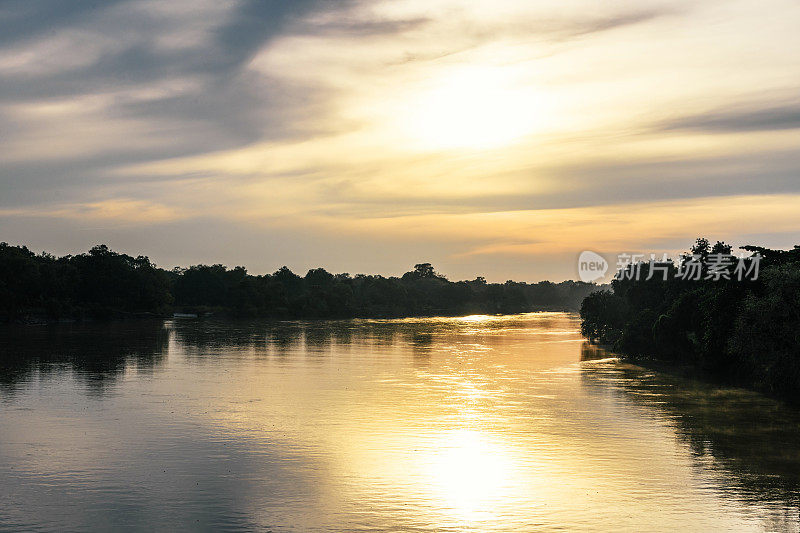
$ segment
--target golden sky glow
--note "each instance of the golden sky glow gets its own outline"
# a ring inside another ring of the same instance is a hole
[[[800,117],[799,8],[795,2],[514,2],[405,1],[299,2],[280,7],[236,2],[128,2],[48,22],[47,15],[17,14],[26,32],[11,33],[0,45],[0,113],[8,132],[0,141],[0,218],[3,239],[63,253],[79,251],[101,241],[133,253],[147,253],[162,266],[203,261],[245,265],[257,273],[286,264],[297,271],[320,265],[334,271],[400,273],[423,259],[455,278],[573,279],[575,258],[581,250],[662,252],[683,249],[698,235],[784,247],[796,244],[800,225],[795,207],[800,188]]]

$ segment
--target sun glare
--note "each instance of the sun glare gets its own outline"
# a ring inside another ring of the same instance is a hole
[[[476,315],[469,315],[457,318],[458,321],[465,322],[474,323],[487,321],[494,318],[488,315],[474,314]]]
[[[401,120],[404,132],[423,148],[430,149],[465,148],[493,148],[507,145],[541,127],[544,109],[541,103],[541,95],[517,82],[506,72],[499,68],[470,67],[449,73],[435,80],[410,99],[410,112],[404,113]]]
[[[451,432],[442,440],[438,453],[433,457],[430,474],[446,507],[464,519],[483,519],[491,515],[494,505],[506,495],[512,475],[512,462],[507,453],[495,443],[491,442],[487,436],[476,430],[462,429]]]

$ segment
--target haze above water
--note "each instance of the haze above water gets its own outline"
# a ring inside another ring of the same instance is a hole
[[[281,323],[194,321],[145,322],[3,329],[0,346],[0,529],[251,529],[267,531],[676,531],[796,531],[800,477],[800,414],[753,393],[715,387],[622,364],[584,344],[576,315],[540,312],[519,316]]]

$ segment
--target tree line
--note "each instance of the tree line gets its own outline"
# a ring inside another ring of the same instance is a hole
[[[468,281],[450,281],[427,263],[418,264],[402,276],[332,274],[321,268],[311,269],[303,277],[284,267],[271,274],[253,276],[243,267],[228,268],[220,264],[194,266],[169,270],[159,268],[143,255],[135,257],[109,249],[106,245],[95,246],[86,253],[57,257],[47,253],[36,254],[26,247],[0,243],[0,321],[33,322],[66,319],[96,319],[138,316],[170,316],[175,312],[289,319],[308,318],[388,317],[514,313],[542,309],[577,309],[585,296],[598,288],[593,284],[572,281],[528,283],[488,283],[481,277]]]
[[[688,365],[726,382],[754,388],[800,404],[800,245],[788,250],[776,250],[755,246],[743,246],[746,269],[758,268],[758,274],[740,279],[733,275],[734,264],[731,246],[719,241],[713,244],[701,237],[678,262],[631,264],[617,274],[609,289],[589,294],[581,305],[582,333],[591,340],[608,345],[621,355],[634,360],[653,360],[672,365]],[[699,266],[698,279],[683,279],[677,275],[691,266]],[[722,277],[715,271],[724,257],[730,257]],[[659,268],[659,275],[650,276],[650,270]],[[637,268],[640,276],[629,275]],[[661,276],[662,269],[669,275]]]

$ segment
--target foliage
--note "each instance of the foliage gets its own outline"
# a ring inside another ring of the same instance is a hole
[[[173,301],[169,291],[169,275],[156,267],[145,256],[134,257],[114,252],[103,245],[92,248],[88,253],[58,258],[45,253],[37,255],[26,248],[0,243],[0,319],[16,319],[31,315],[57,318],[70,316],[77,318],[122,316],[145,313],[165,313]]]
[[[421,263],[399,278],[370,275],[332,274],[321,268],[311,269],[302,277],[283,267],[271,275],[250,275],[244,267],[228,268],[220,264],[194,266],[168,271],[155,267],[146,256],[134,257],[114,252],[104,245],[94,247],[88,253],[58,258],[45,253],[37,255],[26,248],[2,243],[0,247],[0,321],[28,322],[58,319],[109,318],[142,315],[165,315],[176,311],[201,314],[210,313],[279,318],[319,318],[384,317],[512,313],[543,309],[576,309],[586,295],[597,289],[597,285],[570,281],[555,284],[550,282],[489,284],[481,276],[474,280],[453,282],[437,272],[430,263]]]
[[[750,267],[756,254],[761,256],[759,277],[708,279],[714,254],[731,254],[731,247],[719,241],[712,246],[708,240],[700,238],[678,265],[668,265],[669,273],[665,279],[660,275],[648,276],[650,265],[646,263],[630,266],[627,274],[640,267],[640,277],[619,275],[612,281],[612,290],[590,294],[581,305],[582,332],[590,340],[609,345],[621,355],[634,359],[651,359],[677,364],[691,364],[720,379],[754,388],[800,403],[800,245],[791,250],[774,250],[753,246],[742,247],[751,254],[745,264]],[[683,279],[674,275],[680,269],[686,269],[690,260],[699,261],[700,280]]]

